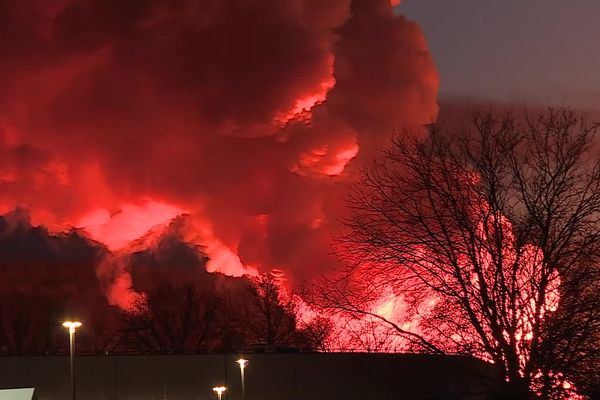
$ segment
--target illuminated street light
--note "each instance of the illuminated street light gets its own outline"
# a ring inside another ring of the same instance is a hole
[[[241,358],[236,361],[237,364],[239,364],[241,377],[242,398],[242,400],[245,400],[245,373],[244,375],[245,367],[248,363],[248,359]]]
[[[222,386],[217,386],[212,389],[216,394],[217,392],[218,400],[222,400],[222,394],[226,391],[226,387],[221,385]]]
[[[76,329],[82,326],[82,323],[78,321],[64,321],[62,326],[69,329],[69,337],[70,359],[70,375],[72,394],[72,400],[76,400],[76,389],[75,380],[74,363],[75,341],[75,337]]]

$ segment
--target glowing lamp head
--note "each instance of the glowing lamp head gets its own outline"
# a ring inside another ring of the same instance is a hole
[[[79,321],[64,321],[62,325],[63,327],[68,328],[70,333],[75,333],[76,329],[82,326],[82,323]]]
[[[216,386],[215,388],[214,386],[212,390],[220,396],[222,395],[222,393],[226,391],[226,387],[224,386]]]
[[[237,360],[236,363],[238,363],[241,369],[244,369],[248,362],[248,360],[243,358],[241,358]]]

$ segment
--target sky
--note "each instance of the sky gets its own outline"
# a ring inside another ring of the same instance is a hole
[[[422,127],[437,117],[440,96],[474,96],[492,99],[560,102],[561,96],[573,106],[592,106],[600,94],[600,55],[593,47],[600,31],[594,22],[600,10],[599,2],[582,0],[569,4],[552,0],[542,2],[452,0],[405,0],[393,11],[398,0],[295,0],[260,2],[253,0],[212,0],[148,1],[64,0],[53,2],[0,0],[0,214],[5,232],[18,232],[34,244],[17,253],[9,240],[4,246],[11,259],[42,252],[33,247],[40,234],[51,249],[64,242],[65,260],[74,238],[59,236],[73,229],[90,243],[81,252],[96,274],[110,303],[127,308],[137,299],[135,271],[125,260],[130,253],[156,249],[163,231],[207,255],[206,270],[235,276],[273,270],[281,271],[291,283],[332,272],[337,262],[331,251],[332,238],[344,232],[345,199],[359,174],[359,167],[372,160],[388,142],[394,126],[425,134]]]
[[[37,307],[51,298],[73,311],[87,312],[102,324],[107,305],[134,311],[149,292],[160,285],[205,281],[221,288],[220,276],[239,278],[273,270],[281,282],[299,286],[332,274],[341,263],[332,250],[336,239],[348,232],[343,221],[352,214],[346,202],[360,178],[361,168],[380,156],[394,131],[426,136],[425,126],[451,105],[444,97],[469,97],[535,103],[566,103],[579,107],[600,107],[600,54],[594,46],[600,36],[600,1],[426,0],[400,0],[55,0],[0,0],[0,297],[9,295],[13,302],[0,301],[0,312],[11,311],[15,321],[25,307],[43,323],[52,309]],[[378,311],[392,313],[394,298],[385,293]]]
[[[534,1],[512,0],[492,1],[470,0],[404,0],[395,10],[418,23],[424,32],[440,75],[440,96],[469,96],[517,102],[531,102],[544,105],[553,104],[600,109],[600,55],[598,38],[600,38],[600,0],[577,0],[573,1],[555,0]]]
[[[343,230],[344,197],[357,176],[359,164],[374,157],[379,148],[387,144],[393,126],[413,128],[423,135],[422,126],[432,121],[438,111],[438,74],[419,25],[393,13],[391,0],[295,0],[258,2],[254,0],[150,0],[64,0],[52,2],[0,0],[0,210],[6,232],[19,232],[34,242],[40,234],[46,243],[63,242],[62,233],[75,229],[77,234],[104,247],[100,254],[109,255],[97,261],[96,245],[83,246],[110,303],[128,308],[139,298],[134,270],[126,260],[128,254],[156,248],[165,229],[182,242],[200,249],[208,258],[206,270],[235,276],[273,270],[282,271],[291,283],[330,272],[336,261],[331,252],[331,238]],[[13,259],[35,252],[34,247],[14,255],[7,241],[6,248]]]

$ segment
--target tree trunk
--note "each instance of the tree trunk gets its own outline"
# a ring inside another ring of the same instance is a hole
[[[531,400],[532,398],[528,382],[524,379],[520,378],[509,382],[504,382],[499,389],[498,395],[494,398],[497,400]]]

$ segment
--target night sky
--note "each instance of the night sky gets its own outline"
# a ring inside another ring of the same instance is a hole
[[[596,165],[600,125],[591,122],[600,115],[600,0],[0,0],[0,356],[73,354],[74,326],[67,321],[78,321],[76,352],[92,354],[173,354],[279,352],[411,352],[476,358],[498,371],[500,398],[533,398],[534,393],[600,393],[600,268],[600,162]],[[367,387],[378,372],[361,358],[356,358],[365,375],[355,381]]]
[[[0,292],[19,305],[24,295],[32,311],[39,300],[31,294],[66,299],[68,308],[90,312],[94,306],[129,311],[157,284],[205,281],[209,287],[240,286],[238,278],[275,270],[280,286],[289,289],[329,274],[340,262],[332,252],[332,239],[345,231],[342,221],[349,216],[346,200],[363,167],[389,145],[392,133],[408,131],[420,138],[426,137],[425,127],[443,113],[460,115],[462,98],[520,104],[568,104],[576,108],[600,109],[599,1],[559,1],[403,0],[325,0],[179,0],[84,0],[30,1],[0,0]]]
[[[600,54],[598,50],[600,3],[594,0],[579,0],[570,2],[558,0],[536,1],[507,0],[501,1],[454,0],[404,0],[396,10],[419,23],[425,34],[441,77],[440,92],[441,96],[468,96],[521,103],[525,102],[543,105],[552,104],[596,109],[600,108]]]

